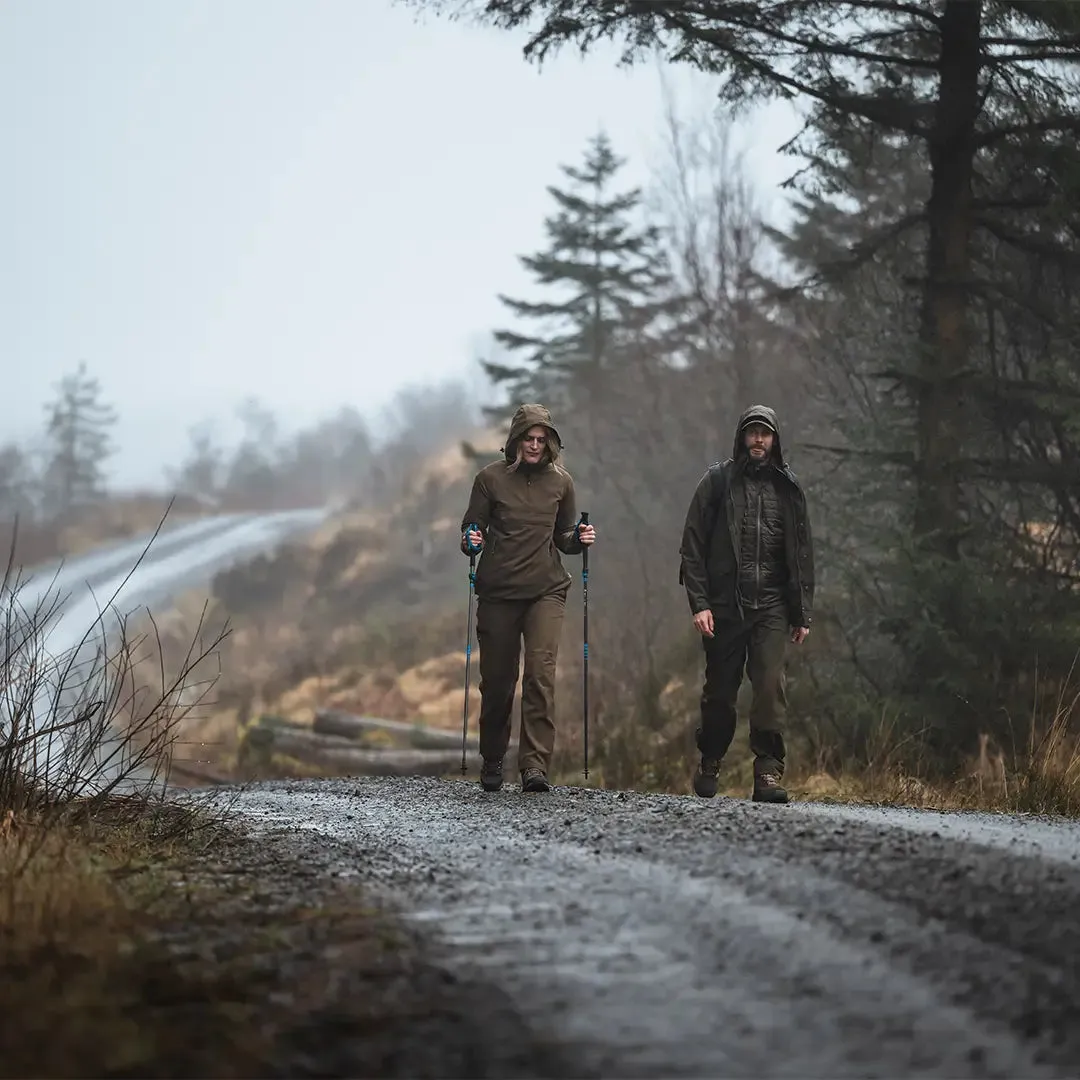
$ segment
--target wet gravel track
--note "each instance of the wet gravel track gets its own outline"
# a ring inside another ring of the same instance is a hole
[[[221,792],[252,827],[289,840],[312,868],[369,883],[429,938],[432,958],[469,986],[503,1003],[503,1015],[479,1026],[494,1076],[1076,1076],[1080,1070],[1080,826],[1052,821],[794,803],[783,807],[567,788],[528,796],[512,785],[486,796],[475,782],[388,778],[272,782]]]

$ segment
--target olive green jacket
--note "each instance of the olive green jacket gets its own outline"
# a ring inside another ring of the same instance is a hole
[[[503,458],[483,468],[474,479],[468,507],[462,519],[462,534],[470,527],[480,528],[485,540],[476,573],[475,587],[478,598],[492,600],[527,600],[559,592],[566,593],[572,580],[559,554],[579,554],[582,549],[577,532],[578,517],[573,479],[558,462],[562,442],[547,409],[538,404],[521,405],[512,418]],[[548,452],[538,466],[521,465],[514,469],[518,444],[527,429],[540,424],[549,430]]]

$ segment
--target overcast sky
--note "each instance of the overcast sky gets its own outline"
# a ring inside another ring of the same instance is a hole
[[[0,129],[6,167],[0,171],[0,354],[4,372],[0,440],[33,436],[54,383],[85,359],[121,415],[113,477],[119,485],[160,484],[164,467],[184,453],[189,425],[209,415],[226,421],[236,401],[256,394],[293,429],[347,403],[374,417],[401,385],[433,382],[473,369],[478,340],[506,319],[495,294],[529,295],[530,283],[515,258],[542,245],[542,219],[551,207],[544,186],[559,180],[558,164],[579,162],[586,140],[603,127],[629,162],[626,183],[648,182],[662,142],[663,99],[656,67],[621,72],[609,51],[583,60],[568,54],[540,70],[521,59],[522,38],[416,15],[388,0],[0,0]],[[796,130],[792,112],[776,105],[742,128],[750,171],[767,202],[794,166],[775,151]],[[674,89],[687,102],[710,102],[714,87],[705,77],[682,73]]]

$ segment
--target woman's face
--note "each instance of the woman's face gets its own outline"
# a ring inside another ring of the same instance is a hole
[[[546,449],[548,434],[547,429],[540,425],[535,425],[526,432],[521,441],[523,461],[528,464],[535,465],[539,463]]]

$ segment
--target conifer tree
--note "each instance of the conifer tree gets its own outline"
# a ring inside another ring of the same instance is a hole
[[[581,167],[560,166],[571,182],[567,187],[547,187],[557,209],[544,221],[549,246],[520,260],[547,296],[534,302],[500,295],[499,299],[520,321],[534,324],[533,331],[499,329],[493,336],[510,358],[521,357],[517,363],[480,362],[493,383],[504,388],[511,402],[543,401],[555,409],[566,407],[580,391],[586,400],[599,393],[606,378],[616,371],[627,351],[656,330],[659,319],[669,307],[663,293],[669,281],[659,250],[656,231],[635,221],[643,197],[638,187],[619,191],[615,183],[626,160],[618,157],[604,133],[590,141]],[[502,418],[504,408],[486,410]]]
[[[47,459],[44,481],[47,511],[56,516],[65,516],[80,507],[98,501],[105,492],[105,463],[112,453],[111,431],[117,419],[115,411],[103,401],[99,380],[89,374],[85,362],[81,362],[76,372],[63,378],[57,388],[57,398],[47,408]]]

